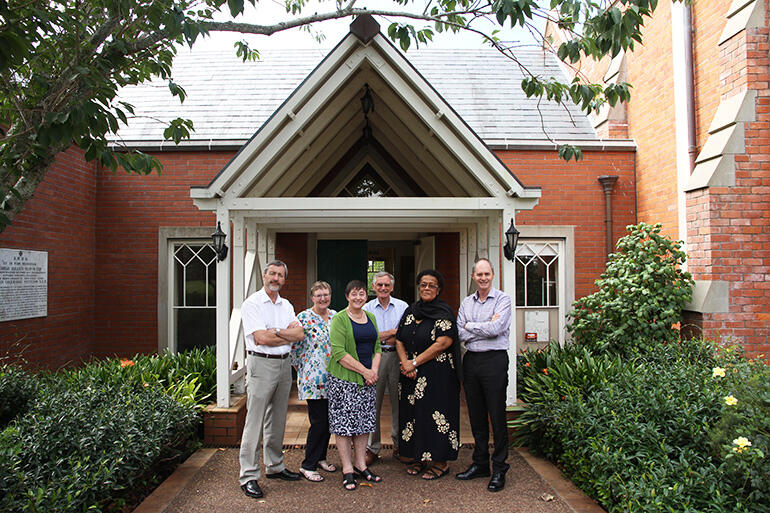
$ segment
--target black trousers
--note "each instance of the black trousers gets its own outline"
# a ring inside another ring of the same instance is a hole
[[[473,462],[483,468],[489,468],[489,425],[491,421],[494,446],[492,457],[492,472],[506,472],[510,466],[506,463],[508,449],[508,439],[506,409],[509,358],[507,352],[503,350],[481,352],[466,351],[463,362],[463,381],[471,428],[475,443]]]
[[[307,401],[310,426],[306,441],[305,458],[301,465],[303,469],[313,471],[317,470],[318,462],[326,459],[330,437],[328,413],[328,399],[309,399]]]

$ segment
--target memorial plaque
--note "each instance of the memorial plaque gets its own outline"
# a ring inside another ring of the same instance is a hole
[[[531,338],[534,338],[538,342],[549,342],[549,312],[546,310],[527,310],[524,314],[524,331],[528,334],[534,334],[534,337],[526,338],[527,341],[532,341]]]
[[[48,281],[47,264],[48,252],[13,249],[0,249],[0,322],[14,320],[47,316],[47,285]]]

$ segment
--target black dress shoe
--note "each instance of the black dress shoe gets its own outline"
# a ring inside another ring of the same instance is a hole
[[[495,472],[492,476],[487,487],[489,491],[493,492],[497,492],[503,490],[505,486],[505,472]]]
[[[469,466],[467,470],[456,475],[456,478],[460,480],[468,480],[480,477],[489,477],[490,475],[488,468],[486,469],[474,463]]]
[[[282,471],[274,473],[266,473],[266,477],[269,479],[280,479],[288,481],[295,481],[300,479],[300,474],[289,470],[285,467]]]
[[[252,498],[260,498],[264,497],[264,493],[259,486],[256,480],[252,480],[241,486],[242,489],[245,495]]]

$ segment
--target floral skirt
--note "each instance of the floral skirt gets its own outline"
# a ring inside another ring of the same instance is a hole
[[[329,404],[329,424],[331,433],[341,436],[353,436],[370,433],[375,430],[376,418],[376,385],[360,385],[336,378],[330,374],[327,383],[327,392]]]

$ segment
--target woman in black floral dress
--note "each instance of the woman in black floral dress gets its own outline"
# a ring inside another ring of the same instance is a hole
[[[455,315],[449,305],[438,298],[444,283],[442,275],[434,270],[424,270],[417,276],[420,298],[405,311],[398,329],[396,346],[401,363],[401,374],[399,386],[399,454],[414,460],[406,472],[414,475],[422,473],[422,479],[435,480],[449,473],[449,461],[457,459],[459,444],[459,421],[460,357]]]

